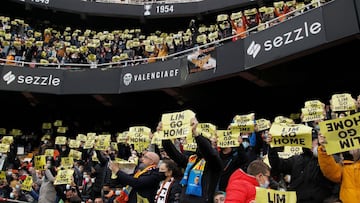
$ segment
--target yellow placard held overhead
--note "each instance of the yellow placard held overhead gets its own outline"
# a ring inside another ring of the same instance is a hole
[[[162,128],[164,133],[162,139],[169,139],[180,138],[193,135],[192,134],[191,127],[191,122],[190,124],[191,119],[195,116],[194,112],[190,110],[186,110],[184,111],[172,113],[167,113],[163,114],[161,119],[162,123]]]
[[[124,131],[126,132],[118,133],[117,134],[116,139],[117,143],[127,143],[129,138],[128,135],[128,131]]]
[[[145,150],[149,145],[151,141],[149,136],[151,132],[151,129],[145,126],[134,126],[129,128],[129,134],[128,132],[129,138],[129,143],[134,144],[134,149],[138,151],[139,152]]]
[[[190,151],[195,152],[197,148],[197,144],[193,136],[188,136],[184,139],[185,138],[181,138],[185,140],[183,144],[183,149],[186,151]]]
[[[72,180],[72,178],[74,171],[73,169],[69,169],[65,170],[58,170],[57,174],[55,178],[54,185],[71,184]]]
[[[352,115],[341,118],[331,120],[323,121],[319,123],[320,128],[320,132],[326,137],[327,144],[325,146],[327,154],[333,154],[360,148],[360,112]]]
[[[57,136],[55,139],[55,144],[60,145],[66,145],[67,139],[65,136]]]
[[[47,156],[53,157],[54,155],[54,149],[46,149],[44,155]]]
[[[32,177],[28,175],[22,183],[21,190],[29,191],[33,190],[32,189],[33,180]]]
[[[277,116],[276,118],[275,116],[274,123],[281,123],[290,124],[294,124],[295,122],[291,119],[287,117],[283,116]]]
[[[283,152],[278,152],[279,157],[285,159],[289,158],[295,155],[299,155],[299,154],[303,153],[302,147],[296,146],[285,146]]]
[[[10,151],[10,146],[11,145],[7,144],[0,143],[0,153],[6,153]]]
[[[61,166],[67,169],[69,169],[73,167],[74,162],[73,157],[61,157]]]
[[[71,148],[68,156],[76,160],[82,160],[82,152],[72,149]]]
[[[239,133],[237,133],[233,134],[232,131],[228,130],[218,130],[217,133],[218,140],[217,141],[217,146],[222,148],[231,147],[238,147],[239,145],[238,139],[239,135]]]
[[[261,119],[256,120],[256,129],[257,131],[261,131],[265,130],[270,129],[271,125],[271,124],[270,120],[264,119],[263,118]]]
[[[255,128],[255,124],[254,120],[255,118],[255,114],[253,113],[249,113],[251,114],[243,115],[236,115],[233,120],[234,121],[230,124],[230,128],[233,129],[239,129],[240,132],[245,133],[249,133],[253,132]]]
[[[341,94],[336,94],[332,95],[330,102],[331,108],[331,110],[335,112],[342,111],[349,111],[354,110],[356,109],[356,105],[355,101],[349,93],[345,93]]]
[[[69,147],[72,148],[79,148],[80,146],[80,141],[79,140],[71,139],[69,141]]]
[[[44,155],[38,155],[40,156],[35,156],[35,160],[34,161],[35,165],[35,169],[38,170],[45,170],[46,160],[46,156]]]
[[[311,149],[312,147],[312,128],[302,124],[284,124],[274,123],[271,127],[269,132],[272,136],[272,140],[270,144],[271,147],[290,146],[298,146],[307,148]]]
[[[270,189],[260,188],[262,187],[256,187],[256,197],[255,202],[258,203],[296,203],[297,201],[296,191],[282,191]]]
[[[203,136],[209,138],[214,135],[215,135],[216,130],[216,126],[214,124],[208,123],[199,123],[197,127],[197,131],[202,133]]]
[[[95,143],[95,149],[98,150],[107,150],[110,146],[111,139],[111,135],[109,134],[102,134],[104,135],[99,135],[97,141]]]
[[[3,144],[8,144],[8,145],[12,144],[14,140],[13,136],[3,136],[2,141]]]
[[[163,135],[162,136],[163,131],[158,131],[160,132],[155,132],[154,131],[153,136],[151,140],[151,144],[156,144],[160,149],[163,148],[162,145],[162,141],[161,139]]]

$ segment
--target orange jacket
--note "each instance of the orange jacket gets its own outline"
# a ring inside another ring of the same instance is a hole
[[[332,181],[336,183],[340,183],[340,198],[343,203],[358,203],[360,199],[360,193],[358,192],[360,188],[360,161],[355,162],[351,161],[345,161],[341,164],[342,163],[337,163],[332,155],[327,155],[327,153],[322,150],[323,148],[321,145],[318,149],[318,160],[321,170],[325,177]]]

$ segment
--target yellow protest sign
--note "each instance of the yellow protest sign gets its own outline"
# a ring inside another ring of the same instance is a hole
[[[57,133],[65,134],[68,128],[63,126],[59,126],[57,129]]]
[[[194,138],[195,137],[189,136],[188,135],[185,139],[183,138],[181,139],[184,139],[183,147],[184,150],[186,151],[190,151],[195,152],[197,148],[197,144]]]
[[[57,120],[54,122],[54,126],[57,127],[61,127],[62,125],[62,120]]]
[[[6,180],[6,175],[5,171],[0,171],[0,180]]]
[[[261,131],[269,129],[271,127],[271,123],[270,120],[269,120],[262,118],[257,120],[256,121],[256,127],[257,131]]]
[[[46,149],[44,154],[45,156],[49,156],[53,157],[54,155],[54,149]]]
[[[44,155],[38,155],[40,156],[35,156],[35,160],[34,161],[35,165],[35,169],[38,170],[43,170],[45,169],[46,161],[46,156]]]
[[[291,119],[284,116],[277,116],[276,118],[275,116],[274,123],[281,123],[290,124],[294,124],[295,122]]]
[[[307,108],[319,108],[319,107],[323,108],[325,107],[324,103],[320,102],[322,101],[316,100],[309,100],[305,102],[304,107]]]
[[[5,135],[6,133],[6,128],[0,128],[0,135]]]
[[[134,149],[140,152],[148,148],[149,145],[151,141],[150,139],[151,129],[145,126],[134,126],[129,128],[128,137],[129,135],[129,142],[130,144],[134,144]]]
[[[292,157],[292,156],[301,154],[303,152],[302,147],[296,146],[285,146],[283,152],[278,152],[279,157],[285,159]]]
[[[189,135],[191,136],[192,135],[191,126],[191,122],[190,124],[191,119],[195,117],[195,113],[190,110],[186,110],[184,111],[171,113],[167,113],[163,114],[161,119],[162,123],[163,135],[162,139],[169,139],[180,138],[185,137]]]
[[[331,120],[323,121],[319,123],[320,128],[320,132],[326,137],[327,144],[325,144],[325,149],[326,147],[327,154],[333,154],[350,150],[360,148],[360,112],[352,115],[341,118]]]
[[[10,146],[11,145],[7,144],[0,143],[0,153],[6,153],[10,151]]]
[[[255,121],[255,114],[253,113],[249,113],[251,114],[243,115],[236,115],[233,120],[234,121],[230,124],[230,128],[233,129],[239,129],[240,132],[245,133],[250,133],[254,131],[255,129],[255,124],[254,119]]]
[[[340,111],[348,111],[356,109],[356,105],[355,101],[349,93],[344,93],[342,94],[333,94],[330,101],[331,110],[335,112]]]
[[[158,131],[160,132],[155,132],[154,131],[153,136],[151,140],[151,144],[156,144],[160,149],[164,147],[162,147],[162,142],[161,138],[163,135],[162,136],[163,131]]]
[[[9,145],[13,143],[14,139],[13,136],[4,136],[2,139],[2,143],[5,144],[9,144]]]
[[[67,139],[65,136],[57,136],[55,139],[55,144],[60,145],[66,145]]]
[[[19,129],[13,129],[8,133],[11,135],[16,136],[14,137],[21,135],[22,135],[22,131]]]
[[[117,142],[111,142],[110,145],[113,150],[118,151],[118,147]]]
[[[135,169],[137,165],[138,164],[134,161],[129,161],[121,159],[116,158],[114,162],[115,163],[119,164],[119,167],[121,171],[127,174],[133,174]]]
[[[33,180],[32,177],[28,175],[22,183],[21,190],[29,191],[33,190],[32,189]]]
[[[218,130],[217,133],[218,142],[217,140],[217,146],[222,148],[231,147],[238,147],[239,145],[238,139],[239,135],[239,133],[233,134],[232,131],[228,130]]]
[[[116,139],[117,143],[127,143],[129,138],[128,137],[128,131],[126,131],[122,133],[117,133]]]
[[[76,140],[77,140],[81,142],[86,142],[87,138],[88,137],[84,134],[78,134],[76,138]]]
[[[55,178],[54,185],[71,184],[72,180],[72,178],[74,171],[73,169],[67,169],[65,170],[60,170],[58,171],[56,176]]]
[[[297,201],[296,191],[282,191],[270,189],[260,188],[262,187],[256,187],[256,197],[255,202],[258,203],[296,203]]]
[[[69,147],[72,148],[79,148],[80,146],[80,141],[79,140],[71,139],[69,141]]]
[[[61,157],[61,166],[65,167],[63,168],[68,168],[68,169],[73,167],[74,162],[73,157],[69,157],[71,156],[67,157]]]
[[[319,120],[323,120],[325,117],[324,115],[325,111],[323,107],[306,107],[308,108],[303,108],[301,109],[302,115],[302,122],[306,122]]]
[[[107,150],[110,146],[111,139],[111,135],[99,135],[97,141],[95,143],[95,149],[98,150]]]
[[[52,128],[52,124],[50,123],[48,123],[46,122],[42,124],[42,129],[47,129],[47,130]]]
[[[82,152],[72,149],[71,148],[68,156],[71,157],[76,160],[81,160],[82,158]]]
[[[83,147],[85,149],[89,149],[93,148],[95,143],[95,139],[91,139],[93,138],[89,139],[85,142],[85,143]]]
[[[88,132],[90,133],[87,133],[87,140],[91,139],[94,140],[95,140],[96,136],[96,133],[92,132]]]
[[[214,124],[208,123],[199,123],[197,127],[197,131],[202,133],[203,136],[209,138],[215,135],[216,133],[216,126]]]
[[[271,127],[269,132],[272,136],[271,147],[290,146],[298,146],[312,149],[312,128],[302,124],[284,124],[274,123]]]

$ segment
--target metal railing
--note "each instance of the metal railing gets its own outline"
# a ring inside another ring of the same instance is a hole
[[[84,68],[84,67],[89,68],[100,68],[104,69],[113,68],[118,68],[140,64],[147,64],[148,59],[159,61],[164,61],[169,59],[178,58],[184,56],[189,53],[195,52],[202,48],[205,48],[213,46],[222,46],[225,42],[237,37],[241,36],[245,34],[247,37],[250,33],[259,32],[267,29],[268,27],[262,30],[257,30],[264,25],[259,25],[241,33],[224,38],[211,42],[201,45],[195,47],[168,55],[164,57],[158,57],[135,59],[125,60],[117,62],[104,63],[98,64],[83,64],[75,63],[77,64],[69,63],[49,63],[47,64],[30,62],[10,60],[4,59],[0,59],[0,61],[5,63],[1,65],[31,66],[30,67],[34,65],[38,68],[46,68],[44,69],[52,68],[61,69],[76,70]],[[285,16],[280,16],[275,18],[264,23],[269,25],[274,22],[280,23],[285,21],[290,18],[287,18],[280,22],[279,19]],[[294,14],[302,10],[304,8],[299,8],[285,14],[286,18],[290,16],[295,17]],[[317,0],[317,7],[320,7],[322,5],[321,0]],[[313,5],[313,3],[309,3],[304,7]],[[305,13],[300,13],[297,15],[301,15]]]

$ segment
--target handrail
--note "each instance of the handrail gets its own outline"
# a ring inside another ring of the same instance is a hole
[[[76,63],[78,64],[66,63],[49,63],[47,64],[30,62],[10,60],[6,59],[0,59],[0,61],[7,63],[11,63],[20,64],[20,66],[28,65],[32,65],[41,66],[35,68],[45,68],[56,67],[56,69],[77,70],[82,69],[79,67],[100,68],[114,68],[125,67],[129,64],[134,64],[138,63],[142,64],[146,63],[150,59],[154,59],[157,61],[164,61],[170,58],[174,58],[178,56],[182,56],[188,53],[192,52],[197,51],[202,48],[207,47],[214,45],[222,45],[223,42],[233,39],[234,37],[238,37],[242,35],[246,34],[246,36],[250,33],[254,31],[258,31],[258,27],[259,28],[264,25],[260,24],[256,26],[238,34],[232,35],[228,37],[211,42],[201,45],[185,50],[171,54],[164,57],[158,57],[146,58],[126,60],[117,62],[104,63],[100,64],[84,64]],[[277,21],[284,16],[279,16],[264,23],[269,24]],[[295,13],[303,9],[304,8],[299,8],[285,14],[286,17]],[[320,0],[317,0],[318,8],[322,5]],[[310,3],[303,6],[306,7],[311,5],[314,3]],[[285,21],[289,18],[287,18],[283,21]],[[15,65],[13,64],[7,64],[10,65]],[[302,15],[303,13],[298,14]],[[262,31],[264,30],[259,30]]]
[[[97,3],[114,3],[127,4],[138,5],[155,4],[153,3],[164,4],[181,3],[187,3],[200,2],[205,0],[152,0],[148,1],[144,0],[96,0]],[[90,1],[88,0],[83,0],[86,1]]]

